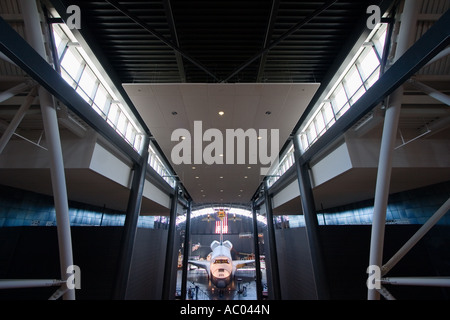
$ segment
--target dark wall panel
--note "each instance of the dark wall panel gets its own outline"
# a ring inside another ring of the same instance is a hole
[[[162,296],[162,291],[167,238],[168,230],[139,229],[136,236],[135,249],[133,255],[129,281],[126,298],[130,300],[159,300]]]
[[[344,299],[361,300],[367,299],[366,272],[369,261],[371,225],[341,225],[339,226],[319,226],[319,232],[323,248],[324,262],[328,280],[331,299],[344,300]],[[314,281],[310,261],[310,257],[304,228],[277,230],[277,248],[283,299],[315,299]],[[386,276],[450,276],[450,226],[435,226],[430,231]],[[435,299],[450,299],[450,292],[449,288],[386,285],[387,289],[399,300],[412,299],[424,300]],[[386,225],[386,230],[384,244],[384,264],[388,261],[409,238],[419,229],[422,225]]]
[[[299,299],[306,300],[317,299],[317,293],[315,287],[309,247],[307,241],[305,228],[290,229],[276,230],[276,238],[278,262],[279,266],[281,293],[283,300],[290,299]]]
[[[80,267],[81,273],[81,289],[76,291],[76,300],[110,300],[112,296],[117,267],[122,231],[122,227],[71,227],[74,263]],[[0,279],[56,279],[60,278],[57,236],[56,227],[12,227],[8,228],[0,228]],[[136,299],[159,299],[164,265],[165,249],[167,230],[143,229],[138,230],[130,280],[129,298]],[[11,289],[0,290],[0,300],[47,300],[56,288]]]

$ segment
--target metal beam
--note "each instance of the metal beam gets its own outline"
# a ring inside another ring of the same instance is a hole
[[[306,151],[301,155],[300,160],[302,164],[308,162],[343,134],[359,120],[371,110],[386,97],[392,93],[430,60],[450,43],[450,35],[448,25],[450,25],[450,11],[447,11],[425,34],[390,67],[368,91],[328,130]]]
[[[450,277],[387,277],[385,278],[381,278],[381,283],[386,284],[396,285],[417,286],[422,286],[445,287],[450,287]]]
[[[39,99],[42,113],[42,118],[50,160],[50,171],[57,227],[57,232],[61,280],[68,280],[67,270],[74,265],[73,258],[68,199],[63,157],[57,115],[54,100],[50,93],[41,86],[38,90]],[[45,60],[47,58],[39,13],[37,6],[36,1],[20,0],[24,22],[25,32],[29,45],[30,51],[36,54],[38,59],[45,62],[46,67],[50,67]],[[67,283],[61,284],[61,290],[65,292],[63,298],[66,300],[75,300],[75,289],[68,290]],[[3,33],[8,32],[1,28]]]
[[[48,287],[55,286],[59,286],[65,283],[66,282],[62,280],[52,279],[10,279],[6,280],[2,279],[1,281],[0,279],[0,289],[8,289],[29,288]]]
[[[149,143],[150,139],[147,135],[144,140],[144,149],[140,164],[134,164],[132,184],[130,191],[127,208],[125,221],[122,233],[121,245],[118,262],[117,274],[115,278],[115,286],[113,294],[113,299],[118,300],[125,300],[131,266],[138,221],[140,213],[146,174],[149,154]]]
[[[436,100],[445,104],[450,107],[450,96],[447,95],[437,90],[418,81],[413,79],[408,80],[408,82],[416,88],[420,90]]]
[[[173,16],[172,6],[171,4],[171,0],[164,0],[164,5],[169,26],[173,40],[173,41],[177,47],[180,47],[176,26]],[[181,82],[184,83],[186,82],[186,77],[185,70],[183,62],[183,58],[181,54],[177,51],[175,51],[175,55],[177,64],[179,70]]]
[[[403,94],[403,86],[399,86],[389,97],[385,113],[378,165],[372,223],[370,247],[369,262],[369,266],[376,266],[381,267],[382,263],[385,231],[385,225],[392,170],[392,166],[394,155],[395,144],[401,111]],[[417,17],[419,10],[419,0],[410,0],[404,5],[394,58],[396,62],[410,47],[414,42],[414,34],[409,31],[417,26]],[[368,299],[379,299],[379,292],[372,288],[368,288]]]
[[[25,100],[22,104],[19,109],[2,135],[0,139],[0,154],[1,154],[12,136],[13,136],[20,123],[24,117],[26,113],[35,99],[37,95],[37,90],[35,86],[27,96]]]
[[[270,16],[269,17],[267,29],[264,41],[263,48],[264,49],[266,48],[272,36],[276,18],[277,17],[280,0],[273,0],[271,10]],[[261,59],[259,65],[258,73],[257,77],[256,82],[262,82],[262,78],[264,73],[264,68],[266,63],[268,52],[265,52],[261,57]]]
[[[305,223],[306,233],[308,241],[308,245],[310,250],[311,261],[316,289],[317,297],[320,300],[327,300],[330,298],[327,278],[325,269],[321,243],[319,235],[319,230],[314,198],[308,166],[307,164],[301,164],[298,160],[300,153],[300,148],[298,139],[294,138],[294,147],[295,163],[294,165],[296,169],[302,207]]]
[[[388,262],[381,267],[381,275],[383,276],[393,268],[414,246],[418,242],[450,209],[450,197],[427,221],[392,257]]]
[[[67,106],[78,116],[90,126],[118,148],[134,162],[139,163],[141,156],[80,96],[27,42],[0,17],[0,47],[1,51],[27,73],[37,82],[49,92]]]
[[[262,278],[261,269],[260,256],[258,230],[258,229],[256,206],[253,200],[252,202],[252,206],[253,226],[253,238],[254,242],[255,260],[256,285],[257,300],[262,300]]]
[[[175,247],[176,219],[177,215],[179,190],[179,184],[175,188],[175,192],[172,196],[171,202],[170,215],[169,227],[167,241],[166,250],[166,254],[163,283],[162,300],[174,300],[175,298],[173,287],[174,272],[173,271],[175,266]]]
[[[274,300],[281,300],[281,291],[279,273],[277,252],[276,245],[275,231],[273,219],[272,200],[268,192],[268,183],[266,178],[264,181],[264,195],[266,210],[267,221],[268,239],[269,246],[270,264],[270,274],[272,285],[272,295]]]
[[[304,19],[295,25],[277,39],[273,41],[268,45],[256,54],[246,62],[240,66],[234,71],[224,80],[221,82],[227,82],[237,74],[248,66],[256,60],[276,46],[281,42],[301,28],[330,7],[338,0],[331,0],[333,1],[328,1]]]
[[[112,0],[105,0],[110,4],[118,10],[136,23],[144,29],[155,36],[157,38],[176,52],[180,54],[186,59],[202,70],[210,76],[217,81],[220,79],[199,62],[184,51],[171,41],[165,37],[157,31],[153,29],[144,21],[135,15],[130,12],[122,5],[118,1]]]
[[[183,260],[182,270],[181,293],[181,300],[186,300],[187,285],[188,263],[189,256],[190,252],[190,231],[191,217],[192,205],[192,201],[189,201],[187,206],[186,209],[186,218],[185,237],[184,241]]]
[[[27,81],[25,82],[17,85],[7,90],[0,93],[0,103],[4,102],[20,93],[21,93],[28,90],[34,86],[35,85],[34,81]]]

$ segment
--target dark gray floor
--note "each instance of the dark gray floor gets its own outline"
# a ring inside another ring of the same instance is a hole
[[[206,271],[202,269],[194,269],[188,271],[187,284],[187,300],[257,300],[256,291],[255,270],[254,269],[245,269],[237,270],[233,284],[228,288],[220,290],[214,287],[214,285],[210,284]],[[177,279],[177,292],[181,293],[181,283],[182,271],[179,269]],[[262,283],[263,287],[266,287],[266,278],[265,269],[263,269],[262,276]]]

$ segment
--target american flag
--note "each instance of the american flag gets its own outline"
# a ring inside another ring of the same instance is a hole
[[[228,222],[227,213],[226,213],[224,218],[223,219],[223,234],[227,234],[228,232]],[[220,219],[219,221],[216,220],[215,228],[215,232],[216,234],[220,234],[221,228],[221,223]]]

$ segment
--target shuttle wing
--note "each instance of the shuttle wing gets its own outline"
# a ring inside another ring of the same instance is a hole
[[[255,260],[235,260],[237,261],[233,261],[233,267],[236,269],[241,268],[248,264],[251,264],[255,262]]]
[[[209,277],[210,271],[210,261],[202,261],[190,260],[187,262],[193,265],[199,267],[197,268],[202,268],[206,270]]]

